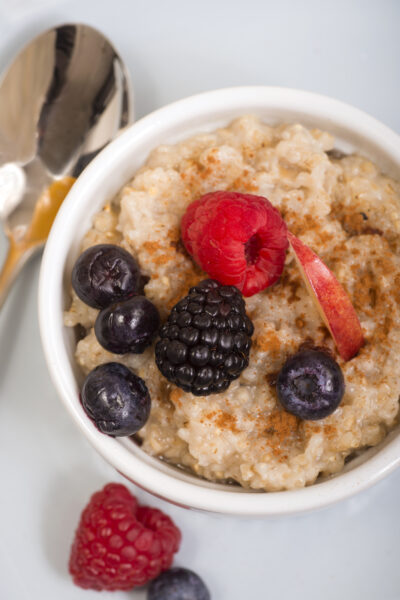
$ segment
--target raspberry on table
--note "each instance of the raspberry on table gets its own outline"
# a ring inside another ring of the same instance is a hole
[[[208,275],[225,285],[234,285],[246,296],[251,296],[276,282],[279,278],[283,270],[288,243],[286,225],[279,213],[265,197],[229,191],[218,191],[207,194],[190,204],[181,221],[181,234],[184,245],[193,258]]]
[[[174,306],[166,322],[160,331],[160,338],[155,347],[156,364],[163,375],[170,381],[185,391],[201,396],[222,392],[227,389],[233,379],[238,378],[243,370],[248,366],[252,335],[254,330],[253,324],[245,312],[245,303],[239,290],[232,286],[223,286],[215,280],[207,279],[189,290],[189,294]]]
[[[139,505],[135,497],[121,484],[111,483],[93,495],[83,512],[72,545],[69,563],[69,571],[76,585],[86,589],[103,590],[127,590],[143,585],[171,566],[174,554],[179,550],[181,534],[171,519],[160,510]]]

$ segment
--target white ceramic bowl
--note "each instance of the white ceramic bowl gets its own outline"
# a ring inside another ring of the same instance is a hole
[[[300,490],[268,493],[246,491],[239,487],[210,483],[184,472],[146,454],[129,439],[115,439],[100,433],[86,416],[79,401],[79,383],[83,380],[74,362],[74,335],[63,326],[63,310],[68,307],[71,268],[78,255],[81,239],[91,224],[92,217],[121,187],[143,163],[151,150],[162,143],[173,143],[199,132],[212,130],[243,114],[257,114],[270,124],[295,121],[333,133],[337,139],[337,147],[345,151],[357,150],[373,159],[384,171],[396,177],[400,171],[400,138],[385,126],[359,110],[337,101],[311,93],[282,88],[258,87],[240,87],[209,92],[179,101],[154,112],[136,123],[108,146],[86,169],[75,184],[62,206],[52,229],[44,254],[40,276],[39,305],[41,334],[48,366],[54,383],[66,407],[85,436],[104,458],[131,481],[158,496],[182,506],[229,514],[257,516],[272,516],[309,511],[329,505],[368,487],[395,468],[400,460],[400,439],[396,431],[391,433],[381,445],[362,453],[360,457],[349,462],[341,473],[330,479]]]

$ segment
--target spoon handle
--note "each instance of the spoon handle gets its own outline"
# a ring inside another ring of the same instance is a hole
[[[32,245],[28,246],[20,244],[14,241],[12,237],[9,237],[9,246],[7,254],[0,273],[0,309],[1,309],[14,282],[28,260],[40,246],[38,245]]]

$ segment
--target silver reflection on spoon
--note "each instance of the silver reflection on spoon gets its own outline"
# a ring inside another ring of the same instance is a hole
[[[121,59],[111,44],[101,33],[85,25],[68,24],[49,30],[33,40],[18,56],[6,72],[0,86],[0,217],[9,240],[9,251],[0,274],[0,308],[16,276],[28,258],[44,244],[60,205],[75,179],[100,150],[110,142],[132,119],[132,90],[130,81]]]

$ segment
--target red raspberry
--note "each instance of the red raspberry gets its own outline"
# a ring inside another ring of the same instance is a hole
[[[159,510],[138,505],[136,498],[132,496],[126,487],[120,484],[111,483],[93,495],[83,512],[72,545],[69,563],[69,569],[75,584],[83,588],[99,590],[128,590],[144,584],[170,567],[175,552],[179,549],[181,534],[170,518]]]
[[[285,252],[288,246],[286,225],[279,213],[265,197],[226,191],[218,191],[207,194],[190,204],[181,222],[182,239],[187,250],[204,271],[224,285],[234,285],[246,296],[251,296],[276,282],[282,273],[285,260]]]

